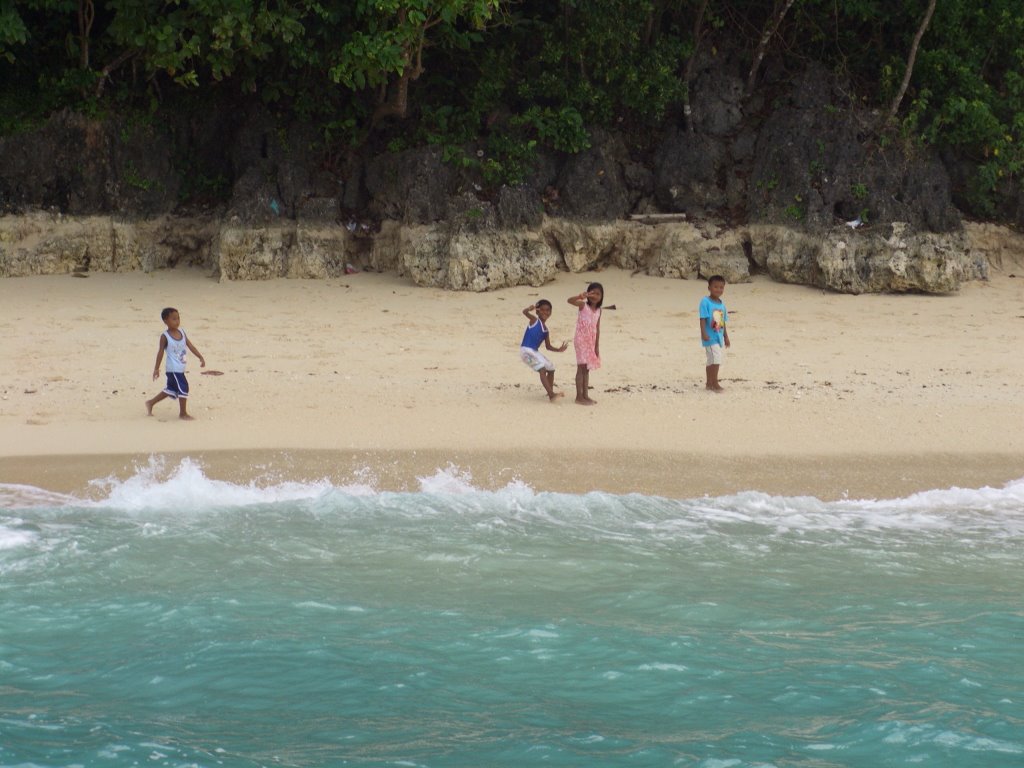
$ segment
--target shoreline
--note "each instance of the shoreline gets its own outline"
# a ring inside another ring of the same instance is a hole
[[[60,455],[0,457],[1,481],[95,500],[100,490],[89,483],[109,478],[122,482],[141,472],[153,472],[158,479],[169,477],[187,459],[212,480],[264,487],[287,482],[310,483],[325,481],[336,487],[367,486],[379,492],[418,492],[421,479],[432,478],[441,470],[463,478],[479,491],[496,491],[521,483],[538,493],[584,494],[593,491],[618,495],[639,494],[675,499],[726,496],[750,491],[785,497],[812,496],[823,501],[903,498],[922,491],[1001,486],[1024,478],[1020,456],[1001,454],[937,454],[910,456],[896,454],[738,456],[731,457],[608,449],[539,457],[527,450],[447,451],[438,449],[358,451],[312,450],[260,450],[247,449],[189,453]],[[593,467],[593,474],[579,472],[581,464]]]
[[[378,473],[382,488],[415,488],[415,477],[452,465],[470,472],[477,488],[502,487],[517,476],[537,491],[600,491],[691,497],[753,490],[786,495],[896,497],[933,488],[993,486],[1024,476],[1024,282],[1010,264],[953,295],[844,295],[758,278],[726,287],[732,345],[720,372],[725,394],[706,393],[696,310],[707,283],[637,275],[617,269],[561,276],[540,288],[524,286],[484,294],[419,288],[395,274],[361,273],[341,279],[219,282],[198,270],[0,279],[0,482],[35,484],[53,491],[123,471],[126,464],[156,455],[202,458],[214,474],[249,483],[268,460],[284,478],[348,480],[351,472]],[[564,398],[549,404],[536,374],[521,364],[517,351],[526,324],[520,309],[546,297],[555,305],[549,325],[554,345],[572,339],[575,315],[566,300],[593,279],[604,284],[607,302],[619,308],[602,316],[602,367],[591,375],[595,408],[572,404],[574,353],[551,354]],[[175,403],[163,401],[148,418],[143,404],[162,387],[151,378],[163,306],[177,306],[189,337],[219,376],[205,376],[190,358],[192,423],[178,422]]]

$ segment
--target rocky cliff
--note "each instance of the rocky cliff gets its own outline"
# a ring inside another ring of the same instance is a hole
[[[852,293],[890,291],[951,292],[966,280],[982,279],[997,247],[982,245],[975,225],[964,225],[954,202],[954,184],[939,158],[905,142],[880,140],[864,127],[872,122],[831,74],[813,66],[775,88],[771,98],[740,99],[742,80],[724,66],[703,70],[693,87],[694,131],[673,125],[642,147],[609,130],[593,130],[589,148],[574,155],[541,150],[522,184],[511,186],[486,183],[478,166],[446,163],[441,148],[424,145],[394,152],[370,147],[333,157],[307,124],[279,120],[254,103],[244,110],[168,117],[165,122],[92,119],[64,111],[33,132],[0,138],[0,226],[0,276],[93,270],[158,269],[179,264],[199,264],[226,280],[336,276],[354,268],[397,271],[421,285],[479,291],[548,281],[559,269],[578,272],[605,265],[686,279],[722,274],[735,283],[758,271],[778,280]],[[480,158],[485,150],[466,147],[467,155]],[[1002,241],[1020,245],[1008,228]]]
[[[1024,237],[1008,228],[970,223],[952,233],[919,232],[904,223],[854,229],[842,225],[813,235],[776,224],[723,227],[711,223],[622,221],[594,224],[544,216],[536,228],[511,229],[483,224],[481,215],[463,215],[435,224],[385,222],[377,229],[294,221],[255,226],[209,218],[166,217],[131,221],[109,216],[70,217],[61,214],[37,213],[0,217],[0,277],[99,271],[151,271],[182,265],[202,267],[223,280],[338,277],[350,269],[398,272],[419,285],[458,290],[483,291],[518,285],[541,286],[560,271],[582,272],[607,265],[658,276],[697,279],[720,273],[731,282],[743,282],[759,271],[777,280],[848,293],[895,291],[942,293],[955,292],[964,281],[987,278],[989,263],[999,268],[1016,262],[1024,252]]]

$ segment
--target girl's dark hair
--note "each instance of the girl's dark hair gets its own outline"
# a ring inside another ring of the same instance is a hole
[[[595,305],[599,308],[603,305],[604,290],[602,284],[598,282],[593,282],[588,285],[587,290],[588,294],[591,291],[596,289],[601,291],[602,299]]]
[[[161,312],[161,319],[166,320],[171,313],[179,311],[175,308],[171,307],[165,307]]]

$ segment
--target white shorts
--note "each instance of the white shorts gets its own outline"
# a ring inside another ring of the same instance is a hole
[[[520,357],[524,364],[525,364],[533,370],[538,372],[542,370],[552,371],[556,370],[554,364],[545,356],[537,350],[527,347],[520,347]]]
[[[724,345],[720,344],[714,344],[704,348],[706,355],[706,366],[716,365],[720,365],[724,362],[725,350]]]

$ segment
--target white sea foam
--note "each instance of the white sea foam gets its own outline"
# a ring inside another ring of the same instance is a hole
[[[30,485],[0,483],[0,509],[6,509],[71,506],[79,502],[75,497],[45,490]]]
[[[781,497],[753,491],[715,498],[672,500],[633,494],[621,496],[597,492],[581,495],[538,492],[518,480],[494,491],[478,488],[469,472],[451,464],[419,479],[419,492],[383,492],[363,480],[367,473],[351,484],[336,485],[327,480],[284,482],[266,477],[241,484],[210,478],[199,462],[186,458],[173,465],[154,457],[126,479],[108,478],[92,482],[92,499],[77,498],[23,485],[0,484],[0,511],[42,507],[109,508],[133,512],[151,509],[188,511],[217,510],[294,501],[310,501],[329,510],[347,504],[346,498],[376,499],[380,509],[411,518],[453,514],[472,516],[473,524],[498,529],[524,524],[570,527],[611,539],[701,537],[752,524],[780,534],[826,531],[875,533],[889,531],[969,531],[1013,538],[1024,537],[1024,478],[996,488],[930,490],[898,499],[824,501],[811,497]],[[30,534],[6,528],[6,546],[22,546]]]
[[[10,549],[14,549],[31,544],[38,537],[34,532],[25,530],[12,528],[0,524],[0,550]]]
[[[209,478],[199,463],[185,457],[177,466],[168,469],[162,459],[154,457],[146,464],[137,468],[135,474],[124,480],[113,478],[93,481],[92,485],[102,492],[101,499],[92,502],[92,506],[111,507],[132,511],[151,509],[176,509],[194,511],[215,508],[229,508],[288,501],[317,499],[337,489],[327,480],[304,482],[252,482],[241,484]],[[373,489],[358,484],[343,489],[352,495],[373,493]]]

